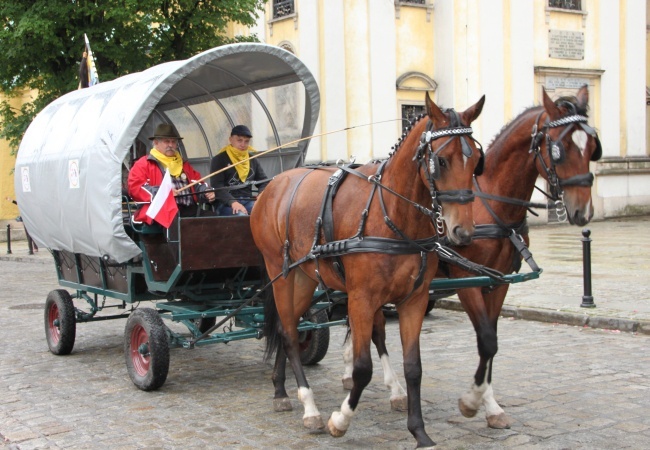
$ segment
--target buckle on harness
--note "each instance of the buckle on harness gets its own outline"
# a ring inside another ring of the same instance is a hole
[[[331,186],[337,183],[341,177],[343,173],[343,169],[339,169],[333,173],[330,177],[328,181],[328,185]]]

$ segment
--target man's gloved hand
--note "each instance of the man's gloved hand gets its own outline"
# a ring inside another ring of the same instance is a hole
[[[200,183],[196,185],[196,192],[200,195],[201,201],[213,202],[214,201],[216,196],[215,195],[214,191],[210,190],[209,192],[206,192],[209,188],[206,184]]]

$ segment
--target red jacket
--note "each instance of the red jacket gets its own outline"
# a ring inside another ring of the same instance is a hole
[[[133,201],[140,202],[151,202],[153,196],[151,188],[160,186],[162,182],[164,174],[154,157],[150,156],[139,158],[133,165],[129,173],[128,180],[128,192]],[[183,172],[187,177],[189,183],[199,180],[201,177],[200,173],[193,168],[188,161],[183,161]],[[154,222],[150,217],[146,216],[146,212],[149,208],[149,204],[144,204],[135,214],[134,220],[140,222],[144,222],[150,225]],[[189,188],[194,195],[192,197],[198,204],[198,199],[194,187]]]

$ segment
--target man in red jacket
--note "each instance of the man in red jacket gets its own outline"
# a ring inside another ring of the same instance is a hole
[[[169,169],[174,187],[174,193],[181,217],[197,216],[199,212],[199,202],[212,202],[215,198],[214,192],[204,192],[208,185],[201,183],[181,192],[177,191],[202,177],[200,173],[193,168],[189,162],[183,160],[178,149],[178,140],[182,139],[171,124],[159,124],[155,131],[154,136],[150,137],[154,146],[148,156],[138,159],[130,170],[128,178],[128,193],[135,202],[151,202],[163,180],[165,170]],[[154,221],[145,214],[150,204],[146,204],[136,212],[134,220],[150,224]]]

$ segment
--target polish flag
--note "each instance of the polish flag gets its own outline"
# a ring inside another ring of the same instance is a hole
[[[165,228],[169,228],[178,211],[178,207],[173,194],[173,185],[169,171],[167,168],[162,182],[146,213],[147,216],[164,226]]]

